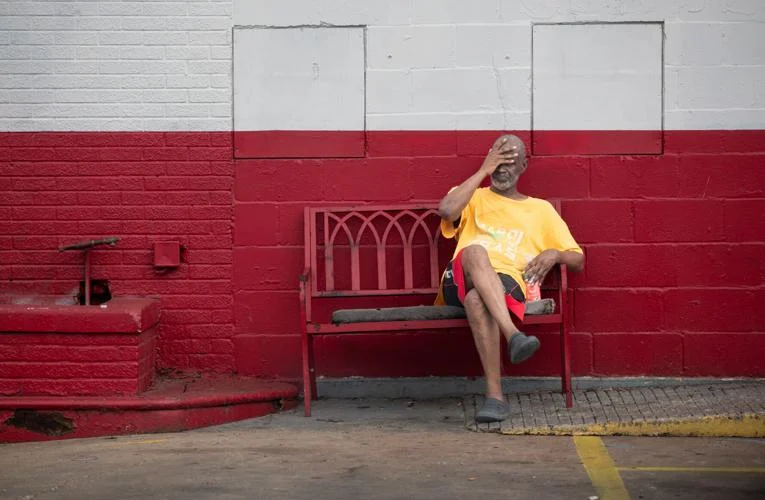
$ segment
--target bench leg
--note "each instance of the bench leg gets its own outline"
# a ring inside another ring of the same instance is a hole
[[[306,417],[311,417],[311,402],[313,398],[313,385],[311,375],[313,369],[311,352],[312,345],[311,347],[312,340],[304,329],[302,333],[302,356],[303,374],[304,396],[304,413]]]
[[[316,378],[315,362],[314,353],[313,337],[310,337],[308,344],[309,373],[310,384],[311,386],[311,393],[313,401],[318,399],[317,381]]]
[[[566,407],[569,408],[573,407],[570,359],[569,340],[569,333],[566,321],[561,322],[560,335],[561,367],[561,376],[562,394],[564,394],[566,401]]]

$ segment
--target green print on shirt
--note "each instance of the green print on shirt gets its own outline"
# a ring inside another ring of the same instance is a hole
[[[499,253],[514,263],[517,258],[518,248],[525,234],[523,230],[519,229],[512,229],[498,228],[484,223],[477,217],[475,217],[476,227],[485,234],[476,238],[473,243],[483,246],[487,251]]]

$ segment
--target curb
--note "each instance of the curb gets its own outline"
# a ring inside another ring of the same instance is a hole
[[[502,429],[498,427],[468,425],[469,429],[478,432],[487,432],[508,435],[563,436],[652,436],[675,437],[726,437],[759,438],[765,437],[765,415],[746,414],[738,417],[720,416],[708,416],[696,418],[682,419],[595,424],[575,426],[553,426],[535,427],[519,429],[509,428]]]

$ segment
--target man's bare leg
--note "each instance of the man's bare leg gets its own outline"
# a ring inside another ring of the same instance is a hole
[[[461,262],[466,281],[466,289],[476,289],[484,305],[495,321],[505,338],[509,341],[513,335],[520,331],[513,323],[506,304],[504,288],[498,275],[491,265],[485,248],[479,245],[471,245],[461,250]]]
[[[499,345],[500,338],[498,325],[486,307],[477,289],[473,288],[466,295],[463,303],[483,368],[486,381],[486,397],[482,406],[476,413],[475,419],[476,423],[490,423],[504,421],[510,414],[510,407],[504,399],[501,386],[501,363]]]
[[[540,345],[538,338],[522,334],[512,322],[505,298],[505,290],[499,277],[491,265],[486,249],[478,245],[470,245],[462,250],[461,257],[461,262],[467,291],[476,290],[483,304],[508,342],[508,349],[511,363],[517,364],[526,360],[538,350]]]
[[[499,329],[496,322],[489,312],[476,289],[472,289],[465,295],[464,304],[467,317],[473,336],[475,344],[481,360],[486,380],[486,397],[504,401],[501,385],[501,362],[499,346]]]

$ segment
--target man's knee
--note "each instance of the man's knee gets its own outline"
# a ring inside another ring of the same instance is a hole
[[[470,313],[474,315],[480,315],[488,311],[487,310],[482,298],[475,288],[467,292],[464,298],[463,304],[466,310]]]
[[[463,267],[469,267],[479,265],[489,265],[490,262],[487,250],[483,246],[474,244],[466,247],[462,250],[461,255],[462,263]]]

